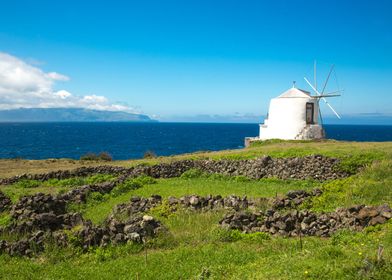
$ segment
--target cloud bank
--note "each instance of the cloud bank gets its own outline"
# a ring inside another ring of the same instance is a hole
[[[54,84],[59,81],[68,81],[69,77],[56,72],[50,72],[46,73],[40,69],[18,58],[8,54],[0,52],[0,110],[23,108],[83,108],[96,110],[113,111],[121,111],[137,113],[135,109],[131,107],[110,102],[105,96],[92,95],[76,96],[65,90],[54,90]]]

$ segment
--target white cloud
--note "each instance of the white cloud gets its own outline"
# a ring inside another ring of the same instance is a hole
[[[18,58],[5,53],[0,52],[0,109],[31,108],[83,108],[99,110],[137,112],[134,108],[125,105],[113,104],[104,96],[100,96],[92,94],[83,96],[76,96],[65,90],[54,90],[54,85],[56,81],[68,81],[69,77],[56,72],[50,72],[46,73],[40,69]]]
[[[69,79],[70,78],[66,76],[55,72],[51,72],[46,74],[48,78],[52,79],[53,80],[64,81],[68,81]]]
[[[55,91],[54,95],[58,96],[62,99],[65,99],[73,95],[69,92],[65,90],[61,90],[56,92]]]

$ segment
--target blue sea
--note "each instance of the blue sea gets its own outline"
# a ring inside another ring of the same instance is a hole
[[[118,123],[0,123],[0,158],[17,158],[34,159],[57,158],[68,158],[79,159],[81,155],[91,152],[97,153],[104,151],[110,153],[114,159],[129,159],[142,158],[146,151],[152,151],[159,156],[163,156],[202,151],[211,151],[240,148],[244,145],[244,137],[258,135],[258,124],[228,124],[206,123]],[[346,125],[325,125],[327,137],[331,139],[354,141],[392,141],[392,126]]]

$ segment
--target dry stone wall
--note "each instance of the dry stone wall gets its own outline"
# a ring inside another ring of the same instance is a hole
[[[258,179],[268,177],[275,177],[283,179],[307,179],[309,178],[321,181],[340,178],[351,175],[338,169],[339,160],[319,155],[311,155],[313,156],[286,158],[273,158],[266,156],[257,159],[243,160],[190,160],[174,161],[170,163],[162,163],[151,166],[140,165],[128,168],[112,166],[83,167],[73,170],[56,171],[42,174],[24,174],[0,180],[0,184],[11,184],[23,179],[29,179],[43,181],[51,179],[65,179],[73,177],[83,177],[95,174],[106,174],[121,175],[127,177],[136,177],[144,174],[156,178],[167,178],[178,177],[186,171],[193,168],[199,169],[208,173],[218,173],[235,176],[240,175],[246,176],[253,179]]]
[[[340,229],[349,229],[359,231],[368,226],[373,226],[384,223],[392,217],[392,210],[388,205],[384,205],[376,207],[372,206],[357,205],[349,208],[345,208],[337,209],[336,212],[320,214],[305,210],[300,211],[294,210],[284,214],[271,209],[265,212],[260,212],[250,213],[241,211],[227,214],[220,222],[222,228],[239,230],[247,233],[258,232],[265,232],[273,235],[288,236],[292,237],[299,236],[315,236],[328,237]]]
[[[32,196],[23,197],[11,209],[12,223],[8,226],[0,229],[0,235],[5,234],[14,236],[15,241],[0,240],[0,253],[6,253],[12,255],[25,255],[30,256],[45,249],[47,242],[54,242],[60,246],[76,245],[86,250],[92,246],[106,246],[110,244],[120,244],[128,242],[143,242],[158,235],[166,230],[160,221],[147,214],[149,210],[162,204],[162,196],[154,195],[149,198],[133,197],[126,203],[117,205],[112,212],[101,226],[93,225],[90,221],[83,218],[80,213],[67,212],[66,207],[67,201],[61,197],[38,193]],[[311,192],[299,191],[292,191],[282,198],[271,199],[269,202],[272,208],[265,211],[259,211],[261,205],[266,205],[266,199],[260,198],[252,199],[232,195],[227,197],[190,195],[178,198],[169,197],[166,202],[173,213],[180,208],[187,209],[191,211],[207,211],[222,209],[228,211],[220,222],[221,227],[230,230],[239,230],[246,233],[259,232],[265,232],[274,235],[294,237],[299,236],[316,236],[327,237],[341,229],[361,230],[365,227],[382,224],[392,218],[392,210],[388,205],[376,206],[369,206],[359,205],[348,208],[342,208],[330,213],[316,213],[306,210],[299,211],[292,208],[297,206],[310,197],[320,195],[321,190],[315,190]],[[74,229],[78,226],[71,241],[65,230]]]

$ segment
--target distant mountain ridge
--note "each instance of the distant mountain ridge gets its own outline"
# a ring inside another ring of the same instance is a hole
[[[117,111],[104,111],[79,108],[19,108],[21,109],[0,110],[0,122],[91,122],[140,122],[156,122],[146,115]]]

